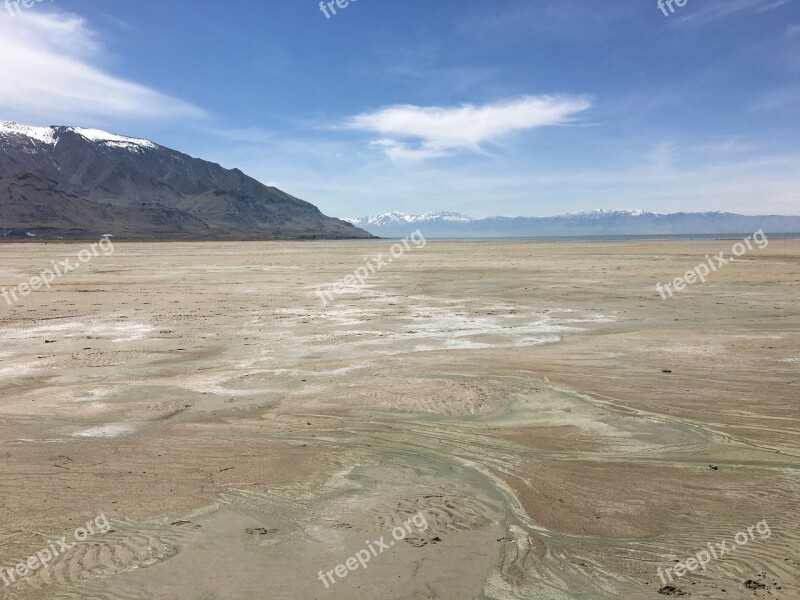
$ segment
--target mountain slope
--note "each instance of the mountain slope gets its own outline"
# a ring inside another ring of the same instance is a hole
[[[72,127],[34,127],[0,121],[0,234],[7,238],[31,236],[56,238],[94,237],[105,234],[142,239],[186,239],[369,238],[369,234],[343,221],[325,216],[313,205],[272,187],[266,186],[236,169],[231,170],[141,139],[121,136],[97,130]]]
[[[493,217],[477,219],[454,213],[428,213],[421,215],[412,215],[396,212],[347,220],[377,236],[386,237],[403,237],[420,228],[427,237],[454,238],[556,237],[580,236],[672,235],[752,233],[762,228],[766,233],[800,233],[800,216],[749,216],[717,212],[660,214],[641,211],[607,211],[601,210],[549,217]]]

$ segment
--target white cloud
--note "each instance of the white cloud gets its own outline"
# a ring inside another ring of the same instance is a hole
[[[787,35],[792,36],[798,34],[800,34],[800,24],[790,24],[788,27],[787,31]]]
[[[372,144],[382,147],[391,160],[417,160],[445,156],[461,150],[481,151],[482,144],[493,142],[516,131],[566,123],[576,114],[589,108],[591,104],[587,98],[572,96],[528,96],[516,100],[479,106],[467,105],[456,107],[421,107],[410,105],[399,105],[384,108],[374,112],[356,115],[345,122],[343,126],[349,129],[371,132],[384,136]]]
[[[204,114],[202,110],[184,101],[170,97],[147,87],[106,73],[97,66],[104,49],[81,17],[59,13],[28,10],[12,17],[7,15],[0,20],[0,71],[3,81],[0,87],[0,111],[13,118],[25,118],[51,123],[61,120],[65,122],[81,118],[120,117],[136,116],[154,118],[198,117]]]

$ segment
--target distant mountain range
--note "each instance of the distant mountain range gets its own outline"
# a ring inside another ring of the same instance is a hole
[[[550,217],[491,217],[478,219],[451,212],[429,213],[418,215],[394,212],[360,218],[343,219],[377,236],[391,238],[407,236],[418,228],[428,238],[482,238],[660,235],[724,234],[752,233],[761,229],[768,233],[800,233],[800,216],[749,216],[719,212],[661,214],[642,211],[618,211],[598,210]]]
[[[349,223],[323,215],[316,207],[273,187],[266,186],[236,169],[230,170],[142,139],[121,136],[98,130],[64,126],[36,127],[0,121],[0,240],[27,239],[90,239],[107,234],[130,239],[274,239],[291,238],[324,239],[366,238],[373,237]]]
[[[746,216],[721,212],[661,214],[639,211],[597,211],[551,217],[493,217],[478,219],[447,212],[412,215],[396,212],[356,219],[339,220],[325,216],[316,207],[273,187],[268,187],[236,169],[230,170],[142,139],[113,134],[100,130],[65,126],[35,127],[0,121],[0,240],[31,239],[91,239],[107,234],[130,239],[350,239],[405,236],[420,228],[427,237],[452,238],[482,238],[746,233],[763,229],[768,233],[800,233],[800,216]]]

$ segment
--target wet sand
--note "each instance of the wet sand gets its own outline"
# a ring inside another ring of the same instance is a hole
[[[313,291],[344,278],[371,256],[388,252],[392,242],[248,243],[116,243],[113,256],[101,256],[12,306],[0,303],[0,566],[11,567],[100,514],[108,515],[113,530],[91,537],[10,587],[0,582],[0,599],[241,600],[256,598],[548,599],[663,598],[683,591],[695,598],[800,598],[800,241],[771,240],[666,302],[654,289],[731,245],[730,241],[673,242],[428,242],[324,306]],[[83,247],[74,244],[0,245],[0,287],[14,287]],[[764,520],[772,532],[669,584],[680,591],[665,589],[657,573]],[[428,524],[326,588],[319,577],[419,513]]]

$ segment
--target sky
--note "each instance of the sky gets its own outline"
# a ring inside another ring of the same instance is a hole
[[[126,0],[26,0],[31,6],[0,2],[0,119],[35,125],[75,125],[143,138],[244,172],[312,203],[331,216],[356,217],[393,211],[414,213],[451,211],[473,216],[543,216],[598,209],[623,209],[665,212],[721,210],[749,214],[800,214],[800,0],[680,0],[684,5],[659,0],[352,0],[345,8],[321,6],[318,0],[177,0],[137,2]]]

